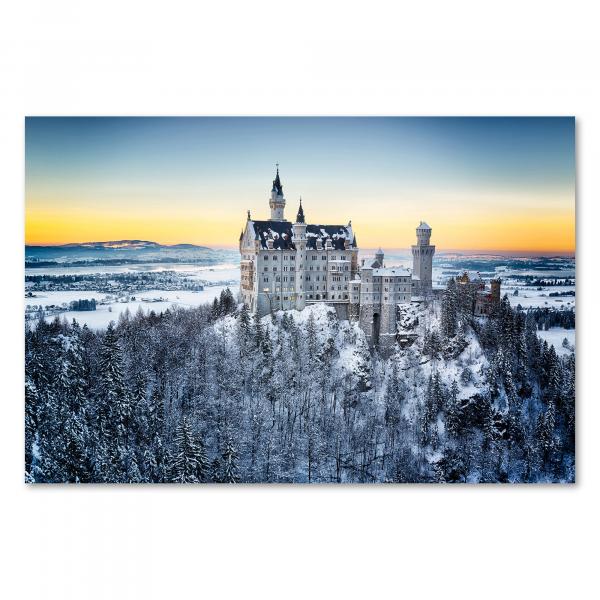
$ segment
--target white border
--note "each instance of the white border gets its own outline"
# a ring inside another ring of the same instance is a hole
[[[598,367],[594,349],[598,335],[593,299],[599,297],[593,230],[598,212],[599,98],[597,17],[587,2],[383,2],[226,2],[218,3],[105,0],[101,3],[32,0],[3,5],[0,21],[0,196],[6,217],[1,220],[2,259],[10,266],[3,275],[2,402],[0,445],[3,516],[0,590],[4,597],[53,599],[223,597],[295,598],[318,597],[371,598],[392,596],[427,598],[585,598],[597,591],[599,397],[591,380]],[[568,487],[486,486],[472,487],[244,487],[240,489],[191,488],[27,487],[22,484],[23,407],[22,403],[23,119],[24,115],[78,115],[231,114],[576,115],[578,139],[578,484]]]

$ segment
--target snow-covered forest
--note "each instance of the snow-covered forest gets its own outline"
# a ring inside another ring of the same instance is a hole
[[[211,306],[123,316],[105,331],[93,331],[74,322],[42,320],[26,328],[26,480],[30,482],[498,482],[574,482],[575,475],[575,355],[558,357],[553,347],[537,338],[535,317],[510,307],[506,296],[490,319],[472,318],[466,293],[451,280],[442,298],[415,310],[408,325],[419,335],[415,343],[385,356],[370,351],[357,324],[338,320],[333,309],[320,305],[257,319],[238,306],[228,290]]]

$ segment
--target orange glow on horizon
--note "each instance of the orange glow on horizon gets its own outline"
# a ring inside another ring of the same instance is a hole
[[[56,245],[72,243],[126,239],[144,239],[167,245],[181,243],[236,248],[239,234],[245,223],[244,215],[202,215],[202,210],[188,217],[165,210],[147,212],[146,214],[92,212],[66,215],[58,211],[33,210],[28,207],[26,215],[26,245]],[[517,215],[492,214],[489,219],[482,215],[475,215],[470,219],[448,214],[426,216],[426,219],[433,228],[432,241],[440,253],[447,249],[460,250],[546,252],[575,253],[575,211],[564,213]],[[420,219],[415,215],[378,219],[376,215],[353,219],[353,226],[360,248],[408,248],[414,241],[414,230]],[[266,214],[256,218],[267,218]],[[324,218],[316,222],[325,222]]]

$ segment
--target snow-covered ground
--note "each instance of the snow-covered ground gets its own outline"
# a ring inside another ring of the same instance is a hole
[[[70,320],[75,319],[81,324],[86,324],[92,328],[106,328],[110,321],[118,321],[119,315],[127,310],[133,315],[140,307],[146,312],[153,311],[158,313],[166,310],[174,305],[188,308],[211,302],[227,287],[237,296],[239,286],[209,286],[202,291],[197,292],[187,291],[170,291],[156,290],[141,292],[135,296],[136,300],[124,302],[119,301],[98,305],[96,311],[74,311],[66,310],[46,316],[47,320],[51,320],[58,316]],[[55,305],[60,306],[73,300],[94,298],[101,302],[106,295],[95,292],[67,291],[47,292],[35,298],[26,298],[26,305]]]
[[[561,356],[567,355],[575,351],[575,329],[566,329],[558,327],[553,327],[546,331],[538,331],[538,336],[542,339],[547,341],[549,345],[553,345],[558,355]],[[563,347],[563,341],[566,337],[568,341],[569,347]]]
[[[135,264],[115,266],[103,266],[57,267],[30,268],[25,270],[25,275],[70,275],[101,274],[106,273],[110,274],[144,272],[174,271],[180,275],[206,281],[215,281],[234,280],[238,281],[240,276],[239,265],[225,264],[207,266],[179,263],[149,263],[145,264]]]
[[[520,287],[512,285],[502,285],[502,294],[508,294],[509,299],[512,306],[516,306],[520,304],[523,308],[533,307],[561,309],[561,307],[570,308],[575,307],[575,296],[550,297],[549,293],[575,292],[575,286],[553,286],[545,287],[541,290],[529,287]],[[518,296],[514,295],[514,289],[518,289]]]

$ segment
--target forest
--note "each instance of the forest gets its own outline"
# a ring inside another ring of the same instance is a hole
[[[575,356],[561,357],[536,335],[538,323],[532,314],[512,309],[506,296],[490,318],[473,318],[468,294],[451,280],[442,297],[421,307],[416,330],[419,339],[409,348],[396,347],[391,354],[369,349],[357,324],[337,319],[334,310],[322,305],[256,319],[225,290],[213,304],[190,309],[175,308],[161,313],[126,314],[104,331],[94,331],[75,322],[39,320],[25,330],[25,478],[26,482],[189,483],[410,483],[575,482]]]

